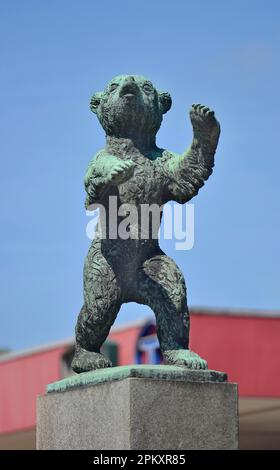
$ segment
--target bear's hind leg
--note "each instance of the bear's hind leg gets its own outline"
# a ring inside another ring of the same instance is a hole
[[[94,321],[93,315],[90,314],[85,304],[81,309],[76,327],[76,343],[75,354],[72,363],[72,368],[74,372],[79,373],[104,368],[112,367],[111,361],[104,356],[100,351],[101,347],[108,335],[113,322],[108,323],[105,319],[107,315],[105,311],[103,326],[100,328],[99,322]],[[87,321],[91,318],[90,322]]]
[[[121,290],[119,286],[114,272],[112,268],[100,251],[93,246],[90,250],[86,259],[84,271],[84,305],[81,310],[78,319],[76,327],[76,349],[72,365],[72,369],[78,373],[112,366],[111,362],[101,354],[100,349],[107,337],[113,324],[121,305]]]
[[[140,271],[139,284],[139,289],[140,295],[139,302],[150,306],[155,313],[157,326],[157,333],[163,358],[166,364],[183,365],[189,368],[196,369],[207,369],[207,362],[198,355],[189,349],[189,314],[187,305],[185,281],[183,276],[180,270],[174,261],[162,252],[146,261]]]

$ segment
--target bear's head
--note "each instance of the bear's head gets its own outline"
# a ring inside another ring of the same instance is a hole
[[[121,75],[111,80],[104,91],[94,94],[91,100],[90,105],[91,110],[96,114],[107,136],[121,137],[135,139],[133,138],[149,137],[152,141],[160,127],[163,114],[169,110],[172,102],[169,93],[157,91],[151,82],[143,76]]]

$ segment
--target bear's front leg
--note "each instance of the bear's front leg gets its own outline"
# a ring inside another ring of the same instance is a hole
[[[173,154],[164,164],[164,172],[166,180],[166,201],[171,200],[175,200],[180,203],[184,203],[190,201],[198,192],[212,173],[214,165],[214,158],[220,134],[220,126],[215,116],[214,112],[207,107],[199,104],[193,104],[190,113],[190,117],[193,128],[193,139],[190,147],[181,155]]]
[[[93,160],[90,164],[86,174],[84,182],[87,195],[85,203],[85,207],[88,208],[92,204],[101,202],[103,197],[111,186],[117,186],[128,180],[133,174],[135,163],[131,160],[123,160],[111,155],[102,155],[102,156]]]

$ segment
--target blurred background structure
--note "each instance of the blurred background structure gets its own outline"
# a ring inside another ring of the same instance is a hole
[[[165,115],[158,137],[158,146],[181,152],[190,144],[192,131],[187,112],[193,102],[204,103],[214,109],[222,127],[214,173],[195,199],[195,246],[190,252],[175,251],[174,240],[161,240],[161,248],[175,260],[184,273],[188,289],[188,299],[191,306],[201,305],[201,309],[192,309],[192,346],[209,361],[209,367],[229,372],[229,379],[240,383],[241,448],[280,448],[279,295],[280,264],[279,253],[280,225],[279,211],[280,189],[279,183],[280,35],[279,21],[280,5],[278,0],[264,0],[225,2],[221,0],[160,0],[136,2],[129,0],[82,1],[68,0],[41,2],[34,0],[2,0],[0,8],[1,172],[0,295],[0,349],[13,351],[0,355],[0,448],[35,447],[35,396],[44,392],[45,384],[68,374],[73,345],[74,325],[82,303],[82,274],[84,258],[90,242],[86,236],[86,227],[90,219],[85,213],[83,179],[89,160],[104,144],[103,130],[89,110],[90,97],[117,74],[139,74],[148,76],[159,89],[169,91],[173,99],[172,109]],[[120,364],[142,361],[160,361],[152,323],[144,320],[152,314],[148,308],[129,304],[123,307],[111,335],[107,351]],[[71,340],[61,343],[66,336]]]
[[[278,364],[280,352],[280,313],[272,315],[262,312],[221,311],[196,309],[191,313],[192,323],[191,347],[203,357],[208,359],[209,368],[227,372],[230,381],[239,383],[240,441],[240,449],[280,449],[280,377]],[[9,353],[0,357],[0,373],[2,380],[0,391],[0,449],[35,449],[36,435],[36,418],[35,405],[37,396],[44,393],[47,384],[72,374],[70,366],[74,348],[74,340],[69,340],[18,353]],[[104,352],[115,365],[161,363],[161,357],[153,318],[144,318],[133,323],[113,328],[108,341],[104,344]]]

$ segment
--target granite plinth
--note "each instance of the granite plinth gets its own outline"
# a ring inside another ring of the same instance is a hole
[[[163,450],[216,449],[238,449],[238,439],[237,385],[227,382],[226,374],[216,371],[196,371],[177,366],[125,366],[79,374],[49,385],[47,394],[38,398],[37,413],[37,449],[77,449],[106,450],[110,449]]]

